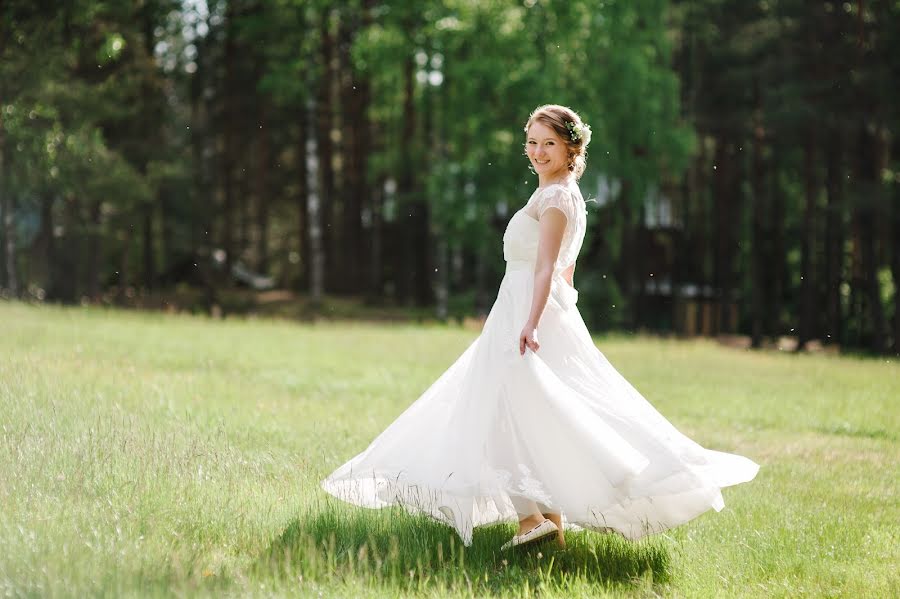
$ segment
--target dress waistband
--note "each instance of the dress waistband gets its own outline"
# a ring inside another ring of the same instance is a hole
[[[535,267],[535,262],[526,260],[510,260],[506,262],[506,272],[522,270],[529,270],[533,271]]]
[[[567,282],[562,275],[562,270],[557,268],[554,271],[551,281],[550,297],[564,310],[568,310],[573,305],[577,303],[578,295],[578,291]],[[506,273],[514,271],[528,271],[533,272],[536,265],[535,261],[523,260],[510,260],[506,262]]]

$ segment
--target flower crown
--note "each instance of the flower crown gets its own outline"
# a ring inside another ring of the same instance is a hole
[[[591,137],[591,131],[590,126],[584,123],[578,124],[574,122],[566,122],[565,124],[570,133],[570,137],[572,141],[584,140],[582,144],[585,148],[589,144]]]

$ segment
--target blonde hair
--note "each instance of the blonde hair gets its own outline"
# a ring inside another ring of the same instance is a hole
[[[576,180],[580,178],[586,166],[586,147],[583,139],[572,140],[570,128],[566,126],[567,121],[577,126],[583,123],[579,115],[569,107],[555,104],[545,104],[536,108],[529,116],[524,129],[526,133],[532,124],[537,121],[553,129],[566,145],[568,151],[569,161],[568,170],[574,173]]]

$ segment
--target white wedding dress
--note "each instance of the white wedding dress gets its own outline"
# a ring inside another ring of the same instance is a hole
[[[595,346],[577,308],[577,291],[565,281],[561,273],[576,260],[586,229],[586,206],[576,183],[572,182],[537,189],[524,207],[511,217],[502,241],[507,270],[481,333],[455,362],[364,451],[334,471],[320,485],[331,494],[353,504],[373,508],[401,505],[411,512],[422,512],[453,527],[468,546],[475,526],[519,518],[513,502],[532,499],[544,510],[562,514],[566,525],[620,533],[631,540],[678,525],[710,509],[723,509],[721,488],[753,479],[759,466],[746,457],[705,449],[678,431],[625,380]],[[541,213],[552,207],[561,210],[568,219],[548,300],[537,330],[538,350],[520,355],[518,337],[530,312]]]

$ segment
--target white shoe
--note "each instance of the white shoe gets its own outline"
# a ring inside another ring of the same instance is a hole
[[[516,535],[502,546],[500,550],[506,550],[518,546],[534,542],[558,533],[558,528],[551,520],[545,519],[544,521],[528,531],[520,535]]]

